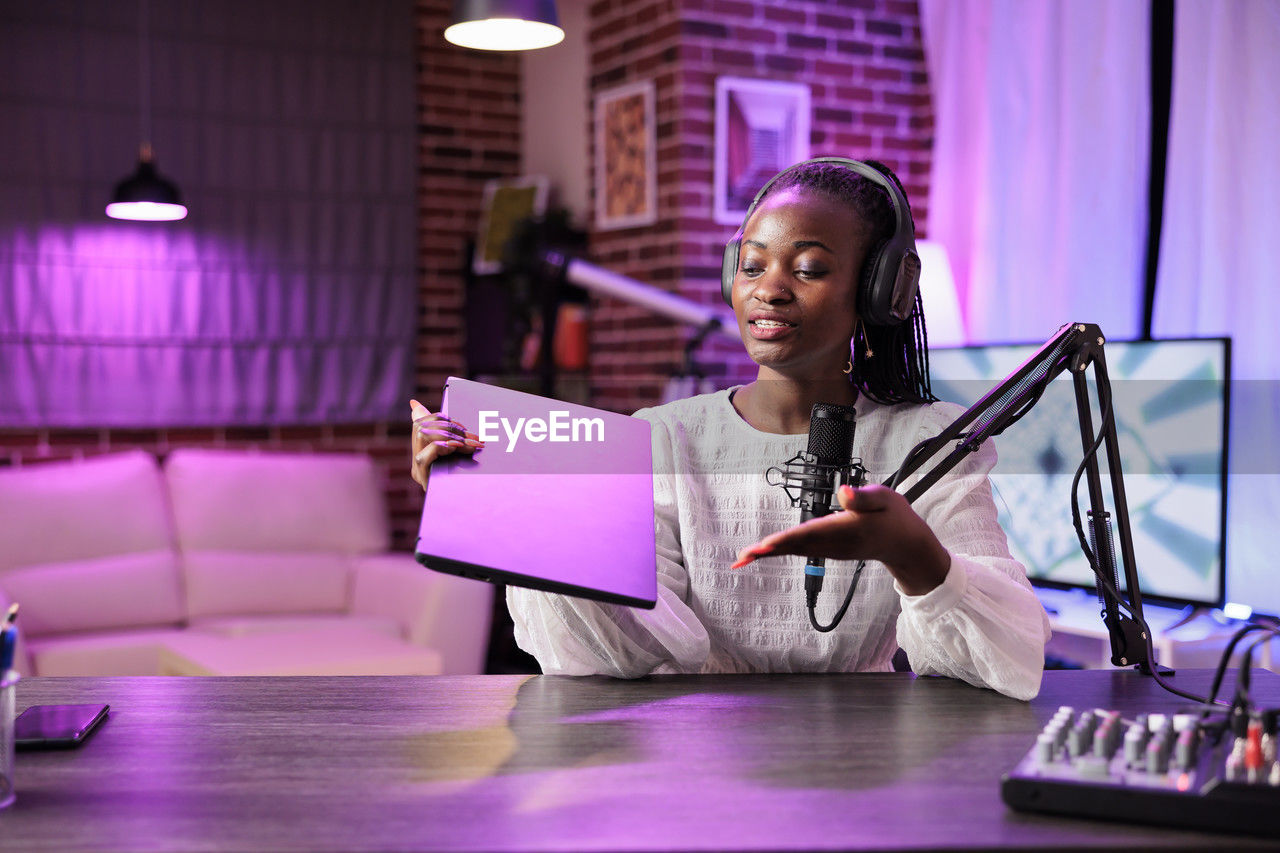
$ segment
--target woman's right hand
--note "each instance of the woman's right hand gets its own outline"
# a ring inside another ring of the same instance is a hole
[[[485,446],[475,433],[467,431],[465,427],[440,413],[432,413],[417,400],[410,400],[413,423],[411,476],[425,491],[430,467],[437,458],[457,452],[472,453]]]

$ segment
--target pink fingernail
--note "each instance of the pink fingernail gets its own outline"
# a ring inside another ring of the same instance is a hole
[[[773,551],[772,546],[757,546],[750,549],[734,563],[729,567],[734,569],[739,568],[748,564],[759,557],[767,555]]]

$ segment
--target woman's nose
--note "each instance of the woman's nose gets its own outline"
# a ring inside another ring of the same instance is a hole
[[[773,304],[788,301],[792,298],[792,294],[780,274],[774,270],[765,270],[753,283],[751,293],[753,297],[762,302]]]

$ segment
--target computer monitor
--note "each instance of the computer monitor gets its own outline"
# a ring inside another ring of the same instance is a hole
[[[1143,596],[1161,603],[1218,607],[1223,604],[1226,539],[1226,475],[1230,354],[1228,339],[1206,338],[1106,343],[1104,350],[1111,388],[1138,575]],[[1072,380],[1065,373],[1052,382],[1037,405],[995,440],[1000,460],[992,476],[995,498],[1013,555],[1025,565],[1033,582],[1041,586],[1094,588],[1094,577],[1080,548],[1071,515],[1071,483],[1083,452]],[[930,349],[932,389],[941,399],[970,406],[1023,363],[1041,344],[972,346]],[[1107,509],[1115,512],[1104,458],[1100,458]],[[1082,519],[1089,507],[1086,483],[1079,485]],[[1095,433],[1101,422],[1095,396],[1092,413]],[[1123,583],[1117,542],[1116,564]]]

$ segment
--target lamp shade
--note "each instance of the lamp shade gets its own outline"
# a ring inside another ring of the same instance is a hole
[[[560,28],[554,0],[455,0],[453,22],[443,33],[447,41],[463,47],[485,50],[506,51],[538,49],[555,45],[564,39],[564,31]]]
[[[930,346],[961,346],[967,342],[962,313],[948,253],[942,242],[921,239],[915,245],[921,262],[920,294],[928,324],[928,338]]]
[[[153,221],[170,221],[184,219],[188,210],[182,203],[177,187],[158,173],[150,159],[144,156],[140,160],[136,171],[116,186],[111,202],[106,206],[106,214],[112,218],[121,219]]]

